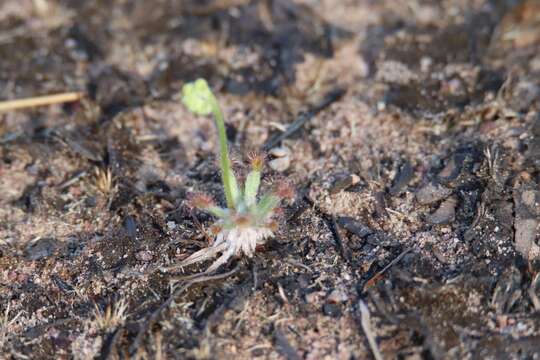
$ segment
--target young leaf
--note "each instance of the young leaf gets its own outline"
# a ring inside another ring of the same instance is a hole
[[[213,110],[212,105],[212,101],[214,97],[207,83],[204,79],[199,79],[194,82],[186,84],[182,90],[182,100],[185,106],[192,112],[198,115],[207,115],[211,114]]]
[[[233,171],[229,167],[230,181],[230,190],[231,196],[234,206],[237,210],[239,205],[242,201],[242,194],[240,190],[235,176]]]
[[[280,199],[279,197],[272,193],[269,193],[262,197],[262,198],[257,205],[256,210],[256,216],[261,220],[263,219],[279,205]]]
[[[256,198],[260,184],[261,172],[256,170],[252,170],[248,175],[245,183],[244,198],[247,206],[249,207],[253,206],[256,202]]]
[[[213,206],[206,209],[209,213],[219,218],[222,218],[227,217],[229,212],[228,209],[224,209],[220,207],[216,206]]]

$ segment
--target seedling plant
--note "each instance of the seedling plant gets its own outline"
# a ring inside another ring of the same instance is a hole
[[[217,100],[207,83],[204,79],[199,79],[194,82],[186,84],[182,91],[182,100],[187,109],[197,115],[205,116],[212,114],[217,128],[219,140],[219,158],[223,188],[227,207],[219,207],[212,197],[204,193],[193,194],[190,198],[190,203],[193,207],[203,210],[216,217],[217,221],[212,228],[216,238],[210,247],[199,250],[183,261],[179,266],[185,266],[210,259],[221,253],[220,257],[205,271],[210,273],[215,271],[232,257],[244,255],[250,257],[254,255],[257,245],[262,244],[273,235],[277,228],[275,219],[278,206],[283,199],[293,197],[295,190],[286,182],[282,181],[277,183],[271,191],[259,197],[258,194],[261,183],[261,176],[264,164],[264,156],[259,153],[253,153],[248,156],[251,168],[242,187],[238,182],[232,168],[229,156],[224,117]]]

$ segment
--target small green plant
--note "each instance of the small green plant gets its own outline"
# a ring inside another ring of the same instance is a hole
[[[213,114],[218,132],[220,148],[220,161],[221,173],[227,208],[219,207],[208,194],[193,194],[189,200],[192,206],[208,212],[219,219],[213,226],[213,233],[217,235],[211,247],[197,251],[182,262],[179,266],[185,266],[211,258],[219,253],[223,254],[208,268],[207,272],[212,272],[216,270],[233,256],[243,254],[250,257],[254,254],[256,245],[261,244],[275,232],[277,225],[274,219],[276,211],[282,199],[294,197],[294,189],[286,182],[279,182],[273,190],[259,198],[258,193],[261,181],[261,175],[264,163],[264,156],[258,153],[253,153],[248,157],[251,165],[251,170],[247,176],[243,188],[240,187],[231,166],[231,162],[228,155],[228,149],[224,118],[223,114],[215,97],[204,79],[199,79],[194,82],[186,84],[182,91],[182,100],[185,106],[192,112],[198,115],[208,115]]]

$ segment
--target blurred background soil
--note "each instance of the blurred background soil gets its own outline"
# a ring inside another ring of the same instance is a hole
[[[77,90],[87,94],[81,102],[0,113],[0,359],[365,359],[373,356],[366,334],[372,334],[384,359],[540,359],[540,114],[540,1],[488,0],[400,1],[340,0],[116,0],[4,0],[0,2],[0,99],[6,100]],[[223,201],[216,155],[217,139],[212,120],[189,115],[178,99],[182,84],[204,76],[215,90],[227,118],[228,135],[241,175],[247,151],[264,148],[270,154],[264,182],[285,176],[295,183],[296,199],[284,205],[279,233],[252,259],[234,259],[214,277],[189,276],[203,271],[208,264],[171,272],[162,271],[209,243],[210,216],[187,208],[186,194],[205,190]],[[371,314],[370,330],[362,322],[362,301]]]

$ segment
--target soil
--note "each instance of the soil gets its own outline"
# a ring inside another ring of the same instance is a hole
[[[381,1],[357,0],[260,0],[153,1],[5,0],[0,3],[0,99],[12,99],[68,91],[84,91],[86,98],[77,103],[0,113],[0,359],[367,359],[379,350],[384,359],[540,359],[540,100],[540,2],[507,0]],[[211,216],[188,208],[186,197],[194,191],[204,191],[224,202],[216,159],[217,137],[211,118],[191,116],[178,99],[182,84],[204,76],[214,89],[226,115],[229,139],[241,175],[247,151],[264,148],[272,157],[264,175],[266,184],[284,176],[295,184],[296,198],[284,204],[279,231],[253,258],[235,258],[213,275],[201,274],[211,262],[172,271],[164,271],[210,243]],[[366,324],[365,303],[371,320]]]

